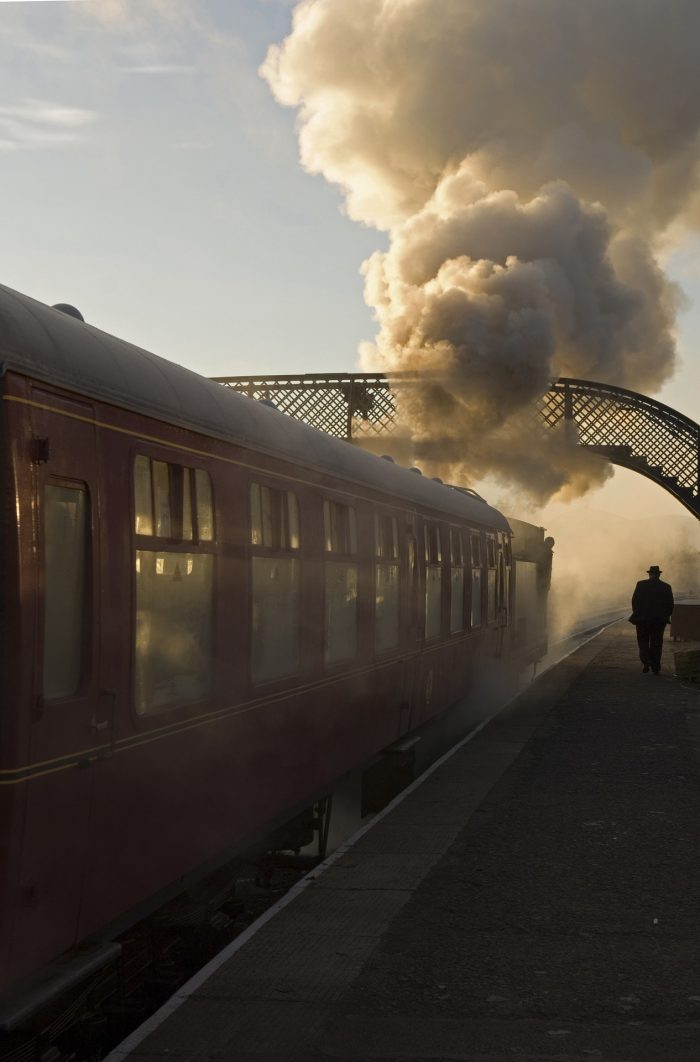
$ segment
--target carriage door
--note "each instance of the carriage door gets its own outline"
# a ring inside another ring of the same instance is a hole
[[[38,960],[73,944],[80,910],[94,775],[111,740],[109,711],[99,687],[99,608],[97,517],[98,513],[96,435],[90,403],[57,397],[49,391],[33,388],[31,453],[34,496],[33,554],[35,562],[34,687],[31,694],[31,778],[27,787],[27,811],[21,883],[23,903],[18,939],[30,942]]]

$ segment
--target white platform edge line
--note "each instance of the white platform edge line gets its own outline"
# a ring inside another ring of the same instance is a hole
[[[119,1044],[104,1058],[102,1062],[121,1062],[189,998],[217,970],[242,947],[269,921],[290,903],[325,871],[352,848],[354,844],[395,809],[431,775],[471,740],[495,718],[509,707],[528,687],[503,704],[432,764],[413,782],[403,790],[383,809],[375,815],[327,858],[302,878],[278,901],[269,908],[186,982],[156,1011]],[[612,623],[603,626],[577,645],[536,677],[536,681],[600,634]]]

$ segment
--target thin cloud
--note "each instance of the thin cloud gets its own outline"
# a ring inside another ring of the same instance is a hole
[[[66,64],[75,61],[75,53],[72,47],[68,47],[64,42],[60,44],[56,41],[54,32],[51,40],[38,40],[32,33],[30,19],[11,18],[13,12],[8,11],[8,20],[3,22],[0,26],[0,45],[7,47],[12,52],[21,51],[40,58],[58,63]]]
[[[68,49],[52,43],[29,40],[13,41],[15,47],[32,53],[44,58],[53,60],[64,63],[70,62],[74,57],[73,53]],[[6,2],[6,0],[0,0],[0,2]]]
[[[0,149],[5,150],[29,149],[64,145],[79,142],[85,139],[84,132],[98,117],[96,111],[34,99],[26,99],[16,104],[0,106]]]
[[[110,27],[137,32],[154,19],[160,22],[185,23],[194,23],[196,19],[188,0],[113,0],[86,0],[81,5],[80,12]]]
[[[122,72],[150,75],[180,75],[194,73],[195,67],[191,65],[163,64],[153,64],[151,65],[129,66],[121,67]]]

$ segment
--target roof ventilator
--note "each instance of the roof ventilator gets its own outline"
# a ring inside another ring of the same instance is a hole
[[[66,315],[74,318],[82,322],[85,320],[80,311],[75,307],[70,304],[64,303],[53,304],[52,308],[61,312]]]

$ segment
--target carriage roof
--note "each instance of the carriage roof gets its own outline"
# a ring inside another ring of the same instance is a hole
[[[180,366],[4,286],[0,285],[0,372],[14,371],[32,378],[172,424],[358,484],[416,505],[428,507],[467,521],[503,531],[510,530],[505,516],[476,496],[466,494],[370,454],[348,442],[333,437]]]

